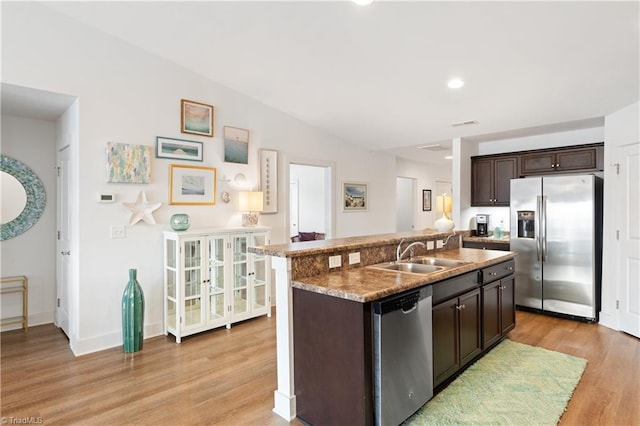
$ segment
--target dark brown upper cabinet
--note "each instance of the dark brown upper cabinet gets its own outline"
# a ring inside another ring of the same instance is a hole
[[[471,188],[472,197],[471,206],[509,206],[510,202],[510,180],[519,176],[518,171],[518,166],[519,158],[516,156],[485,156],[483,157],[473,157],[471,164],[471,173],[472,177]]]
[[[471,157],[471,206],[510,206],[510,179],[531,175],[591,172],[602,171],[604,163],[604,143],[593,144],[547,149],[507,153],[503,154]]]
[[[541,174],[582,171],[594,171],[603,170],[604,146],[589,146],[587,147],[578,147],[559,150],[551,150],[522,154],[520,158],[520,167],[522,175]]]

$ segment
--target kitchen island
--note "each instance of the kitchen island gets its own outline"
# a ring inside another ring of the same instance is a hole
[[[457,277],[479,277],[477,272],[513,259],[514,253],[460,248],[463,231],[443,233],[432,231],[413,232],[256,247],[250,251],[271,256],[276,278],[278,388],[274,393],[276,413],[289,420],[298,416],[311,422],[322,423],[336,420],[366,424],[373,423],[371,393],[371,302],[409,290],[448,281]],[[464,261],[460,266],[426,275],[421,275],[375,269],[368,266],[396,260],[398,244],[402,241],[405,249],[410,242],[424,242],[428,249],[417,247],[414,255],[438,257]],[[452,286],[460,291],[446,294],[448,300],[459,296],[461,291],[469,292],[467,288],[458,283]],[[325,403],[330,400],[339,402],[352,416]],[[340,257],[341,267],[329,269],[329,258]],[[328,361],[339,368],[317,368]],[[479,293],[482,282],[474,278],[475,291]],[[324,377],[310,378],[307,373],[321,373]],[[319,413],[330,414],[335,417],[314,418]],[[317,352],[319,342],[324,349],[322,353]],[[349,260],[359,259],[360,263],[349,264]],[[439,290],[440,297],[449,290]],[[311,341],[317,342],[311,346],[304,346]],[[458,365],[460,353],[455,354]]]

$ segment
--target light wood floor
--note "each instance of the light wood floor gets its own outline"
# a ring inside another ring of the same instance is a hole
[[[264,317],[234,325],[231,330],[221,329],[188,337],[178,346],[171,337],[158,337],[146,340],[142,351],[125,355],[119,347],[76,358],[71,353],[65,336],[52,325],[32,327],[27,335],[18,330],[1,334],[1,415],[5,418],[41,417],[45,424],[122,425],[126,424],[145,425],[217,424],[224,425],[284,425],[289,423],[272,413],[273,393],[276,387],[275,316],[271,319]],[[603,327],[522,312],[517,312],[517,326],[509,335],[512,340],[582,357],[588,360],[588,366],[561,421],[561,425],[640,425],[640,341],[634,337]]]

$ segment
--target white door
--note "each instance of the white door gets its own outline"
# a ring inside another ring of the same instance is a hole
[[[397,232],[411,231],[415,229],[415,215],[416,207],[415,198],[416,200],[415,191],[416,181],[414,178],[398,177],[396,179],[396,216],[397,224],[396,228]]]
[[[71,219],[70,215],[71,209],[71,187],[70,146],[66,146],[59,151],[57,155],[58,170],[57,189],[57,254],[56,259],[57,273],[57,287],[56,313],[55,317],[56,325],[62,329],[68,337],[70,336],[69,323],[69,282],[71,275]]]
[[[618,221],[619,231],[619,252],[617,269],[620,275],[620,298],[619,302],[620,318],[620,326],[621,330],[640,338],[640,226],[639,222],[640,212],[640,191],[638,191],[638,182],[640,182],[640,143],[618,147],[619,170],[618,181],[618,209],[620,216]]]

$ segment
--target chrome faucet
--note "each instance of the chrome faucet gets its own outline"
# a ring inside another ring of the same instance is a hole
[[[401,252],[401,247],[404,240],[403,238],[398,245],[396,251],[396,262],[400,262],[402,258],[407,252],[408,251],[410,251],[411,258],[412,256],[413,258],[414,248],[417,244],[418,245],[422,246],[424,248],[426,246],[425,243],[418,241],[412,243],[407,246],[404,251]]]

